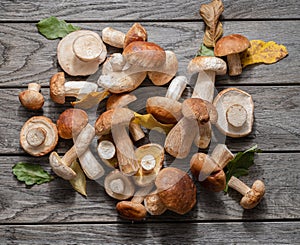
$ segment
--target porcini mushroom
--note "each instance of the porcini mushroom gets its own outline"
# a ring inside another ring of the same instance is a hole
[[[128,31],[125,36],[124,41],[123,48],[125,48],[131,43],[135,41],[147,41],[147,36],[148,38],[147,32],[143,26],[139,23],[134,23]]]
[[[155,179],[159,172],[162,167],[164,159],[164,149],[161,145],[152,143],[144,145],[143,145],[139,147],[135,150],[135,152],[139,165],[139,169],[137,173],[133,176],[133,178],[135,182],[138,186],[147,186],[152,183]]]
[[[123,175],[120,171],[116,169],[109,173],[105,178],[104,183],[104,187],[107,194],[113,198],[119,200],[125,200],[133,196],[135,191],[135,188],[128,176]]]
[[[229,88],[220,92],[216,97],[213,103],[217,110],[218,114],[218,120],[216,125],[220,132],[228,136],[235,138],[243,137],[251,133],[253,124],[254,116],[254,104],[251,95],[239,89],[235,88]]]
[[[249,187],[240,180],[234,176],[232,176],[228,182],[228,186],[234,189],[243,195],[243,197],[240,202],[240,205],[245,209],[251,209],[255,207],[256,207],[263,197],[265,193],[265,187],[264,183],[260,180],[256,180],[253,184],[251,188]]]
[[[116,150],[115,146],[113,142],[113,139],[111,134],[106,134],[108,135],[103,135],[99,137],[98,141],[97,152],[103,163],[104,162],[108,167],[113,168],[117,168],[118,166],[118,160],[116,154]]]
[[[49,161],[53,171],[59,176],[66,180],[69,180],[75,178],[76,174],[70,167],[73,162],[84,153],[88,148],[95,134],[95,130],[94,127],[89,124],[87,124],[82,130],[77,137],[75,141],[73,146],[68,150],[62,158],[55,152],[52,152],[49,157]]]
[[[193,142],[197,134],[198,128],[198,122],[203,124],[209,121],[209,116],[206,105],[202,99],[196,98],[190,98],[183,101],[182,106],[182,112],[183,116],[180,120],[171,130],[168,134],[165,141],[165,150],[171,155],[177,158],[185,158],[189,153]]]
[[[160,215],[164,213],[167,209],[165,205],[163,203],[158,194],[157,190],[155,190],[155,191],[151,193],[144,198],[144,205],[148,213],[152,215]]]
[[[227,67],[225,62],[221,59],[216,57],[204,56],[198,56],[191,60],[188,66],[188,72],[192,74],[193,73],[198,73],[197,80],[193,91],[192,98],[200,98],[209,102],[212,103],[214,97],[215,85],[215,75],[222,75],[226,74]]]
[[[230,76],[234,76],[238,75],[242,73],[242,69],[241,62],[239,54],[240,53],[244,51],[251,46],[249,40],[245,37],[239,34],[230,34],[232,35],[225,36],[218,40],[215,46],[214,51],[215,56],[221,57],[222,56],[227,56],[228,67]]]
[[[28,85],[28,89],[19,93],[19,99],[22,105],[26,108],[32,110],[37,110],[41,109],[44,104],[44,99],[43,95],[39,92],[41,88],[41,85],[37,83],[29,83]]]
[[[61,40],[58,45],[57,50],[57,55],[58,61],[63,70],[70,75],[75,76],[84,76],[88,75],[93,74],[98,70],[98,66],[105,60],[107,53],[106,47],[98,34],[92,31],[86,30],[79,30],[70,33]]]
[[[179,100],[184,90],[185,89],[188,82],[187,79],[187,77],[183,76],[176,76],[171,82],[169,86],[168,87],[165,97],[177,101]]]
[[[102,30],[102,38],[103,42],[104,42],[114,47],[121,48],[123,48],[125,38],[125,34],[122,32],[110,27],[107,27]]]
[[[20,144],[23,149],[28,153],[33,156],[42,156],[50,152],[54,149],[57,144],[58,140],[58,133],[56,125],[48,118],[44,116],[35,116],[27,120],[23,126],[20,133]]]
[[[75,97],[79,99],[81,98],[88,93],[97,91],[98,87],[98,85],[94,83],[90,82],[74,81],[65,82],[65,79],[64,72],[58,72],[51,77],[50,84],[50,96],[53,101],[59,104],[64,104],[65,102],[65,97]]]
[[[162,202],[167,209],[182,215],[187,213],[193,208],[196,203],[196,187],[194,183],[187,173],[179,169],[172,167],[168,167],[161,170],[158,175],[155,181],[155,184],[157,188],[157,192]]]

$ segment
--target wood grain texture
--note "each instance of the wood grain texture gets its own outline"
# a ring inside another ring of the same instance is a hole
[[[18,161],[39,163],[49,172],[51,172],[47,157],[39,158],[27,157],[23,156],[9,157],[2,156],[0,159],[0,170],[1,174],[0,191],[0,224],[17,223],[53,223],[92,222],[119,222],[124,221],[118,215],[115,209],[116,201],[109,197],[105,192],[103,186],[103,178],[96,181],[88,181],[87,186],[87,198],[83,197],[74,191],[68,182],[58,177],[51,182],[40,186],[36,185],[30,188],[26,188],[24,184],[16,180],[12,173],[11,167]],[[242,196],[234,190],[230,190],[228,196],[223,193],[212,193],[203,189],[204,188],[197,183],[197,204],[188,214],[181,216],[169,211],[160,216],[148,216],[146,222],[162,222],[171,221],[175,222],[190,221],[203,221],[250,220],[296,219],[300,219],[300,195],[298,189],[298,184],[300,175],[300,153],[294,153],[277,154],[265,153],[259,153],[255,159],[255,165],[251,167],[249,175],[241,179],[247,184],[251,186],[255,179],[260,179],[264,181],[266,186],[266,195],[259,205],[255,209],[249,210],[245,210],[238,204]],[[182,163],[181,168],[188,171],[188,163]],[[106,175],[111,171],[106,169]]]
[[[9,225],[0,227],[0,243],[5,244],[67,244],[163,244],[258,244],[297,244],[300,237],[300,222],[276,222],[272,223],[262,222],[247,222],[243,223],[239,222],[229,223],[231,222],[221,223],[217,223],[190,223],[140,224],[103,224],[59,225]],[[128,239],[134,235],[134,238]]]
[[[10,24],[5,23],[0,25],[0,87],[23,87],[30,82],[39,82],[44,86],[48,85],[50,77],[56,72],[62,70],[57,63],[56,52],[58,40],[48,40],[38,33],[34,23],[25,24],[19,23]],[[280,44],[284,44],[287,48],[289,52],[289,56],[275,64],[269,65],[254,65],[245,68],[241,76],[237,77],[217,76],[217,84],[227,84],[231,85],[238,84],[300,84],[299,79],[300,55],[298,51],[300,48],[300,36],[298,30],[298,23],[293,21],[247,21],[245,22],[224,22],[224,35],[235,33],[239,33],[244,35],[250,39],[259,39],[267,41],[272,40]],[[195,55],[201,43],[204,34],[203,30],[204,24],[196,22],[154,22],[152,23],[143,23],[149,34],[149,40],[158,44],[167,50],[173,50],[178,57],[179,63],[178,75],[187,75],[186,68],[189,62]],[[126,33],[132,23],[124,23],[116,22],[114,23],[77,23],[78,26],[95,31],[101,35],[101,30],[107,26],[111,26]],[[80,79],[97,80],[100,70],[99,73],[86,78],[86,77]],[[109,54],[114,52],[121,51],[108,47]]]
[[[255,119],[252,133],[246,137],[235,139],[227,137],[226,142],[231,150],[236,151],[244,150],[253,145],[258,144],[260,148],[266,151],[300,151],[299,139],[300,135],[299,122],[300,106],[299,108],[300,100],[299,94],[300,90],[300,86],[278,86],[274,87],[266,86],[241,86],[240,88],[252,95],[255,105]],[[23,89],[0,89],[0,104],[4,105],[1,110],[0,125],[1,130],[0,139],[0,154],[22,154],[25,152],[20,148],[19,141],[19,134],[22,126],[29,118],[35,115],[42,115],[50,117],[55,123],[59,116],[66,108],[70,107],[70,102],[65,105],[59,105],[50,100],[48,88],[43,88],[42,92],[45,98],[45,103],[43,109],[37,112],[29,111],[22,107],[18,99],[18,93]],[[135,111],[145,113],[145,105],[148,97],[159,95],[164,96],[167,88],[150,86],[137,89],[134,93],[139,100],[131,104],[130,108]],[[105,100],[99,107],[89,110],[90,122],[92,125],[103,110],[105,105]],[[56,149],[60,152],[64,152],[72,146],[72,142],[67,140],[60,140]],[[220,134],[216,128],[214,131],[217,137],[217,141],[221,143],[225,141],[225,137]],[[152,141],[165,139],[163,135],[158,136],[154,139],[151,139],[151,133],[148,140]],[[184,96],[189,97],[193,90],[189,88],[185,90]],[[219,87],[219,91],[224,87]]]
[[[116,20],[135,20],[139,21],[144,20],[200,20],[200,16],[198,12],[201,4],[207,3],[211,1],[201,1],[193,0],[184,2],[179,0],[174,1],[170,0],[146,1],[123,0],[105,1],[61,0],[49,1],[43,0],[34,2],[29,0],[21,1],[23,2],[16,1],[2,0],[0,6],[0,16],[2,21],[35,21],[52,15],[69,20],[107,21]],[[256,0],[252,1],[240,0],[224,0],[225,10],[223,14],[223,19],[260,19],[271,18],[275,19],[292,18],[299,18],[299,3],[297,0],[277,1],[268,0],[264,1]]]

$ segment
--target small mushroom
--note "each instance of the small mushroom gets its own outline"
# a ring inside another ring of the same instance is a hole
[[[215,75],[222,75],[226,74],[227,67],[225,62],[221,59],[216,57],[204,56],[198,56],[191,60],[188,66],[188,73],[194,73],[198,72],[198,77],[193,91],[192,98],[200,98],[209,102],[212,103],[214,97],[215,85]]]
[[[188,77],[182,76],[176,76],[171,82],[169,86],[168,87],[165,97],[173,100],[178,101],[180,98],[182,94],[188,83],[187,78]]]
[[[24,107],[31,110],[38,110],[42,108],[44,104],[44,99],[43,95],[39,92],[41,88],[41,85],[36,83],[29,83],[28,85],[28,89],[19,93],[19,100]]]
[[[181,159],[186,157],[189,153],[194,140],[197,134],[198,130],[198,123],[203,124],[209,122],[209,116],[206,105],[202,99],[196,98],[190,98],[183,101],[182,106],[182,112],[183,116],[180,120],[171,130],[168,134],[165,141],[165,150],[171,155],[177,158]]]
[[[172,167],[168,167],[161,170],[158,175],[155,181],[155,184],[157,188],[157,192],[162,202],[167,209],[182,215],[188,212],[195,206],[196,202],[196,187],[194,183],[187,173],[179,169]]]
[[[80,133],[83,128],[87,125],[88,121],[88,117],[87,113],[83,110],[74,108],[70,108],[61,113],[57,121],[57,127],[59,136],[64,139],[71,139]]]
[[[239,89],[235,88],[229,88],[220,92],[216,97],[213,103],[217,110],[218,114],[218,120],[216,125],[220,132],[228,136],[235,138],[243,137],[251,133],[254,119],[254,104],[251,95]]]
[[[227,56],[228,67],[230,76],[236,76],[242,73],[242,69],[241,62],[239,54],[249,48],[251,45],[248,39],[245,37],[239,34],[230,34],[232,35],[225,36],[218,40],[215,46],[214,50],[215,56],[221,57],[222,56]]]
[[[57,55],[58,61],[63,70],[67,73],[72,76],[84,76],[88,75],[93,74],[98,70],[99,65],[105,60],[107,53],[106,47],[98,34],[92,31],[86,30],[79,30],[70,33],[61,40],[58,45],[57,50]]]
[[[127,132],[126,127],[128,127],[130,123],[134,118],[134,113],[130,110],[126,108],[116,108],[113,112],[112,116],[111,125],[111,131],[116,147],[119,166],[121,172],[126,175],[133,175],[137,172],[139,167],[135,154],[134,150],[134,146]]]
[[[20,144],[23,149],[28,153],[33,156],[42,156],[50,152],[54,149],[57,144],[58,140],[58,133],[56,125],[48,118],[44,116],[35,116],[27,120],[23,126],[20,133]]]
[[[94,83],[90,82],[74,81],[65,82],[65,77],[64,72],[58,72],[51,77],[50,84],[50,96],[53,101],[59,104],[64,104],[65,102],[65,97],[75,97],[79,99],[81,98],[88,93],[97,91],[98,87],[98,85]]]
[[[118,203],[117,202],[116,208],[121,217],[129,220],[136,221],[144,220],[147,214],[146,208],[142,204],[133,202],[131,201],[122,201]]]
[[[116,169],[109,173],[105,178],[104,183],[104,187],[107,194],[113,198],[119,200],[125,200],[133,196],[135,191],[135,188],[128,176],[123,175],[120,171]]]
[[[225,168],[230,161],[234,158],[234,154],[229,150],[225,144],[217,144],[212,153],[211,154],[212,159],[216,162],[221,169]]]
[[[99,137],[98,141],[97,152],[103,163],[104,162],[108,167],[113,168],[118,168],[118,160],[116,154],[116,150],[115,146],[113,142],[113,139],[111,134],[106,134],[108,135],[103,135]]]
[[[124,48],[130,44],[131,43],[135,41],[147,41],[147,36],[148,36],[146,31],[144,27],[139,23],[134,23],[130,29],[128,31],[125,36],[123,47]]]
[[[143,145],[139,147],[135,150],[135,152],[139,165],[139,169],[137,173],[133,176],[134,178],[135,183],[139,186],[147,186],[154,182],[155,179],[159,172],[162,167],[164,159],[164,148],[158,144],[151,143],[149,144]]]
[[[147,195],[144,199],[144,205],[148,213],[152,215],[160,215],[164,213],[167,209],[160,198],[158,194],[157,190]]]
[[[62,158],[55,152],[52,152],[49,157],[49,161],[52,169],[56,174],[66,180],[68,180],[72,179],[76,177],[76,173],[70,168],[71,164],[78,158],[86,152],[95,134],[95,130],[94,127],[89,124],[87,124],[85,128],[84,127],[75,140],[74,144],[65,154]]]
[[[125,34],[123,32],[116,30],[115,29],[110,27],[107,27],[102,30],[102,36],[103,42],[104,42],[114,47],[121,48],[123,48],[125,38]]]
[[[232,176],[229,181],[228,183],[229,187],[233,188],[234,189],[243,195],[243,197],[240,202],[240,205],[245,209],[251,209],[257,206],[263,197],[265,193],[265,187],[264,183],[260,180],[256,180],[253,184],[251,188],[249,187],[240,180],[234,176]]]

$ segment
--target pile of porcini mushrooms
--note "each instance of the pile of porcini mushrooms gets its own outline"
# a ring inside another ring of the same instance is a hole
[[[216,192],[222,191],[227,183],[223,169],[234,156],[224,144],[217,144],[211,155],[196,153],[187,160],[193,144],[202,149],[207,149],[212,139],[212,123],[225,135],[232,137],[244,137],[252,131],[254,106],[251,96],[244,91],[234,88],[224,89],[214,99],[214,89],[215,75],[224,75],[228,69],[224,59],[213,57],[195,57],[188,66],[188,72],[199,73],[192,97],[184,100],[180,98],[189,80],[184,76],[175,76],[178,69],[178,61],[174,52],[165,50],[157,44],[147,41],[147,32],[141,24],[135,23],[126,34],[109,27],[102,30],[102,39],[96,32],[81,30],[70,33],[59,42],[57,52],[58,62],[64,71],[53,75],[50,81],[50,97],[55,103],[64,104],[66,97],[73,97],[79,100],[91,93],[104,90],[109,92],[105,111],[99,115],[95,123],[90,122],[86,111],[78,108],[71,108],[64,111],[59,117],[56,124],[44,116],[36,116],[29,119],[23,126],[20,136],[21,145],[25,151],[34,156],[40,156],[50,153],[49,160],[52,169],[57,175],[66,180],[74,179],[76,174],[70,166],[77,158],[88,179],[96,180],[104,176],[105,169],[110,169],[109,173],[105,175],[104,186],[107,194],[119,201],[115,207],[122,217],[132,220],[143,220],[147,214],[160,215],[168,209],[181,215],[189,212],[196,204],[196,188],[193,178],[210,190]],[[135,112],[128,108],[129,104],[137,99],[131,92],[141,85],[147,76],[157,87],[170,83],[165,97],[156,96],[148,98],[145,105],[146,111],[161,123],[174,125],[166,137],[164,145],[151,143],[136,147],[134,143],[145,137],[145,131],[135,120]],[[244,196],[240,204],[245,208],[253,208],[258,204],[264,193],[264,184],[260,181],[256,181],[251,189],[235,177],[229,181],[229,186],[237,190]],[[39,92],[41,85],[30,83],[27,91],[21,92],[19,98],[23,106],[32,110],[38,110],[43,106],[44,98]],[[164,167],[165,154],[169,154],[175,158],[190,161],[190,167],[193,177],[189,176],[187,172],[171,166]],[[83,76],[94,74],[98,69],[102,62],[102,72],[97,83],[84,81],[66,81],[65,72],[71,76]],[[222,51],[224,44],[220,44],[220,49],[216,48],[216,56],[227,56],[230,67],[230,74],[237,72],[238,61],[231,51]],[[72,139],[74,144],[63,156],[59,156],[54,150],[59,138]],[[123,53],[114,53],[107,58],[107,49],[104,43],[122,49]],[[97,148],[98,156],[94,156],[90,148],[91,142],[97,136]]]

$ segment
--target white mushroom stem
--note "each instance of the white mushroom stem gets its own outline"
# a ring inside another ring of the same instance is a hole
[[[102,40],[106,43],[114,47],[121,48],[123,48],[123,46],[125,38],[125,34],[122,32],[114,29],[110,27],[107,27],[102,30]]]
[[[229,150],[225,144],[218,144],[214,149],[212,153],[211,152],[211,156],[213,159],[219,166],[222,170],[234,157],[233,153]]]
[[[212,130],[211,129],[211,123],[209,122],[202,124],[198,122],[198,130],[196,134],[196,136],[194,142],[197,147],[201,149],[205,149],[209,146],[211,139]]]
[[[98,145],[97,149],[99,157],[102,159],[108,160],[113,158],[115,154],[116,150],[114,144],[110,141],[106,140],[102,140]]]
[[[214,96],[214,92],[215,78],[216,72],[214,71],[208,71],[200,70],[198,75],[197,79],[192,96],[192,98],[200,98],[209,102],[212,103]]]
[[[33,147],[37,147],[44,143],[46,138],[47,133],[46,130],[40,127],[36,127],[38,128],[33,128],[29,129],[26,135],[26,140],[29,145]]]
[[[124,183],[122,179],[118,178],[117,179],[113,179],[110,183],[110,188],[113,193],[119,194],[123,194],[125,189]]]
[[[31,91],[39,92],[41,88],[41,85],[37,83],[29,83],[28,86],[28,90]]]
[[[234,76],[238,75],[242,73],[242,67],[240,57],[238,53],[237,54],[233,54],[227,55],[227,60],[228,64],[229,74],[230,76]]]
[[[166,94],[165,97],[178,101],[181,96],[184,90],[185,89],[188,82],[187,79],[187,77],[183,76],[176,76],[171,82],[169,86]]]
[[[244,196],[252,189],[249,187],[239,179],[234,176],[232,176],[229,181],[228,184],[228,186],[232,188],[237,191]]]
[[[134,141],[137,141],[145,137],[145,134],[140,125],[136,123],[132,122],[130,122],[129,126],[129,130],[132,137]]]
[[[156,164],[156,160],[153,155],[147,154],[149,155],[145,155],[141,160],[141,164],[140,162],[143,172],[144,173],[151,173],[154,169]]]
[[[79,99],[80,99],[85,95],[92,92],[96,92],[98,88],[98,86],[96,83],[81,81],[69,81],[64,84],[65,92],[65,97],[75,97]]]
[[[228,123],[232,126],[236,128],[242,127],[245,123],[247,120],[247,112],[245,108],[241,105],[237,104],[234,104],[229,107],[226,112],[226,118]]]

